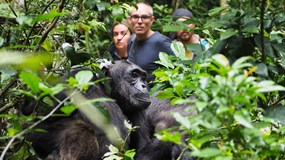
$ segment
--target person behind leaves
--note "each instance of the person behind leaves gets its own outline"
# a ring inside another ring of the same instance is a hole
[[[112,36],[113,42],[110,46],[109,48],[109,52],[113,59],[114,60],[127,59],[128,55],[127,48],[128,40],[130,36],[132,33],[132,31],[128,22],[126,19],[124,19],[120,22],[115,22],[112,28]]]
[[[148,73],[148,82],[151,82],[156,77],[151,73],[159,67],[155,62],[159,60],[159,53],[164,52],[171,55],[174,55],[173,51],[172,51],[170,46],[172,42],[170,38],[163,35],[157,31],[152,31],[151,27],[155,20],[155,18],[153,15],[153,10],[151,6],[146,3],[141,2],[137,3],[137,7],[133,7],[130,12],[128,19],[131,26],[134,32],[134,34],[129,38],[128,47],[128,60],[138,65]]]
[[[194,33],[194,30],[180,30],[176,32],[172,38],[173,39],[175,39],[181,42],[182,42],[185,47],[186,51],[186,56],[190,58],[190,59],[194,59],[195,55],[194,53],[189,50],[187,46],[190,44],[200,44],[200,45],[202,48],[202,50],[207,50],[209,47],[209,43],[204,39],[200,38],[200,36]],[[184,8],[178,8],[172,15],[172,19],[175,21],[179,22],[183,22],[191,18],[193,18],[193,16],[192,12]],[[195,28],[195,24],[190,23],[190,24],[185,25],[191,29],[193,29]]]

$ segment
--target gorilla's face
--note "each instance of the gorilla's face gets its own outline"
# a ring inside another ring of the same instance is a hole
[[[119,104],[124,112],[129,112],[138,111],[144,109],[146,109],[150,104],[151,103],[147,85],[147,76],[146,72],[136,65],[132,63],[125,60],[120,60],[122,61],[116,61],[114,65],[109,69],[109,74],[112,79],[111,81],[112,97],[116,99],[118,104]]]

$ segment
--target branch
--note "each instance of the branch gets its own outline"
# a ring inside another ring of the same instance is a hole
[[[39,50],[40,47],[47,37],[50,31],[54,28],[56,24],[59,19],[59,17],[55,17],[52,22],[48,29],[46,30],[39,42],[37,46],[36,51]],[[62,12],[62,11],[64,7],[65,0],[61,0],[61,1],[58,5],[58,12]]]
[[[261,46],[262,60],[264,64],[266,60],[266,56],[264,42],[264,19],[265,5],[267,0],[262,0],[260,8],[260,38]]]
[[[4,112],[6,110],[14,105],[14,103],[10,102],[4,105],[4,106],[0,108],[0,113]]]
[[[0,99],[4,96],[7,91],[17,82],[17,78],[16,78],[11,81],[10,82],[3,90],[4,91],[0,92]]]
[[[25,44],[29,44],[29,38],[31,35],[37,24],[37,22],[35,22],[31,28],[29,34],[28,34],[26,39],[24,43]],[[55,0],[53,0],[49,3],[48,4],[41,13],[42,14],[44,14],[48,8]]]
[[[7,0],[4,1],[8,4],[10,5],[8,5],[11,10],[15,16],[16,17],[18,17],[16,13],[13,9],[10,4]]]

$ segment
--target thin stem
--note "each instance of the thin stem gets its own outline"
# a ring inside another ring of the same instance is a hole
[[[261,46],[262,60],[264,64],[266,60],[266,56],[264,42],[264,16],[265,8],[266,0],[262,0],[260,8],[260,38]]]
[[[54,28],[56,24],[59,19],[59,17],[55,17],[52,22],[48,29],[45,31],[37,46],[36,50],[39,50],[40,47],[47,37],[50,31]],[[61,0],[61,1],[58,5],[58,12],[62,12],[62,11],[64,7],[65,0]]]

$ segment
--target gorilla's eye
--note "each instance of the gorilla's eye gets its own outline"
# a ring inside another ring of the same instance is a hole
[[[147,75],[145,74],[144,73],[141,77],[143,81],[147,81]]]
[[[138,72],[134,70],[134,71],[131,72],[131,77],[134,78],[138,78],[139,77],[139,73]]]

